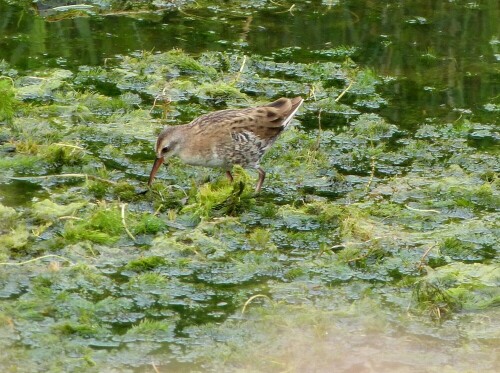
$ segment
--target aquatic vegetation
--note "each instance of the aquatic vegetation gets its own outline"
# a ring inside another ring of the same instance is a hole
[[[225,101],[229,99],[244,99],[247,97],[232,85],[225,83],[218,82],[216,83],[206,83],[201,85],[198,89],[198,96],[200,100],[207,101],[212,101],[218,104]]]
[[[160,257],[152,256],[142,258],[131,261],[126,265],[126,269],[136,272],[148,271],[157,267],[165,265],[166,263],[164,259]]]
[[[232,185],[225,179],[220,180],[217,184],[209,183],[203,185],[196,190],[192,190],[193,193],[192,198],[187,201],[188,204],[182,208],[181,212],[191,216],[195,220],[212,216],[231,215],[241,211],[252,204],[252,191],[244,185],[253,185],[249,181],[249,175],[241,168],[235,168],[234,177],[235,181]]]
[[[269,230],[261,228],[256,228],[256,229],[252,231],[249,237],[249,242],[252,247],[258,249],[270,249],[269,245],[271,237]]]
[[[78,210],[85,206],[87,204],[84,202],[76,202],[70,203],[66,205],[60,205],[48,199],[32,204],[33,211],[32,212],[33,216],[39,219],[49,221],[53,221],[54,219],[72,215]]]
[[[500,280],[500,271],[498,266],[490,266],[479,264],[467,264],[458,262],[441,267],[436,270],[429,269],[428,273],[425,277],[418,281],[415,290],[415,296],[421,307],[425,307],[437,317],[441,317],[446,313],[463,308],[469,310],[474,310],[486,308],[491,306],[498,305],[500,301],[500,292],[498,288],[498,284]]]
[[[202,64],[181,50],[177,49],[163,54],[159,62],[169,66],[174,66],[180,70],[184,74],[191,74],[195,73],[206,74],[212,77],[216,75],[216,71],[212,67]]]
[[[332,342],[340,322],[375,335],[402,330],[435,337],[436,321],[475,325],[471,339],[482,333],[493,340],[499,336],[481,328],[481,311],[496,316],[498,301],[498,154],[492,145],[498,138],[496,126],[463,119],[450,123],[437,123],[431,118],[413,131],[401,128],[379,111],[387,99],[379,89],[387,80],[344,59],[357,51],[347,48],[310,51],[317,59],[310,63],[287,63],[297,50],[283,50],[271,57],[208,51],[196,58],[180,50],[118,56],[106,67],[81,66],[76,72],[49,68],[30,77],[19,74],[0,81],[8,96],[0,126],[0,163],[2,187],[14,182],[23,182],[22,203],[3,193],[0,208],[0,332],[18,344],[19,352],[6,343],[6,354],[33,363],[29,350],[62,356],[58,362],[67,369],[107,369],[109,355],[121,361],[127,352],[131,367],[146,366],[156,356],[164,363],[184,361],[215,369],[221,360],[242,368],[263,354],[287,362],[281,350],[268,342],[283,332],[308,340]],[[186,166],[174,158],[158,174],[158,182],[146,189],[155,136],[163,124],[180,124],[217,108],[244,107],[294,93],[308,98],[304,108],[262,161],[268,173],[262,195],[253,195],[256,174],[235,166],[233,184],[219,171]],[[73,353],[79,358],[69,364],[64,356]],[[268,362],[260,359],[258,368],[270,369]],[[45,194],[28,194],[29,188],[37,188]],[[43,368],[54,368],[48,361]]]
[[[5,259],[9,257],[10,251],[8,250],[16,249],[20,249],[24,247],[28,244],[29,234],[26,226],[22,225],[16,225],[16,227],[4,232],[0,238],[0,245],[2,248],[0,252],[0,255]]]
[[[0,204],[0,229],[5,230],[14,227],[17,223],[20,214],[13,208]]]
[[[165,221],[159,218],[148,213],[145,213],[137,223],[134,228],[134,233],[139,234],[155,234],[162,231],[167,227]]]
[[[108,208],[104,207],[103,209],[98,209],[84,220],[78,219],[75,221],[70,220],[65,224],[62,236],[63,239],[71,243],[87,240],[97,243],[104,244],[110,244],[116,242],[124,232],[124,228],[120,214],[117,208]]]
[[[13,82],[5,77],[4,79],[0,79],[0,122],[11,122],[14,115],[14,111],[16,103],[15,96],[15,92],[12,86]]]

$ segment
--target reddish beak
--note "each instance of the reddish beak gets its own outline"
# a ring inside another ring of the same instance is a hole
[[[156,158],[152,169],[150,175],[148,183],[149,188],[151,186],[157,172],[159,168],[162,164],[164,160],[163,156],[162,158]]]

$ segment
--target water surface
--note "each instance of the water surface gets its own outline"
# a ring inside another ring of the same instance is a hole
[[[391,101],[382,111],[387,117],[405,127],[412,127],[422,122],[426,117],[439,117],[453,120],[464,114],[486,115],[483,106],[500,93],[500,74],[498,66],[500,62],[500,6],[496,0],[478,3],[441,1],[430,2],[426,1],[401,2],[384,4],[376,1],[348,1],[334,2],[304,1],[294,2],[294,8],[274,6],[270,9],[254,7],[206,7],[160,11],[155,13],[71,18],[54,22],[0,1],[0,31],[4,37],[0,40],[0,59],[4,59],[16,68],[31,70],[43,65],[74,68],[80,65],[100,65],[116,55],[145,50],[161,52],[177,47],[195,55],[207,50],[220,50],[260,54],[284,60],[299,62],[317,59],[318,55],[311,56],[311,51],[334,49],[344,46],[355,49],[352,59],[363,66],[370,66],[377,74],[398,77],[395,83],[384,88]],[[323,59],[341,60],[345,57],[323,53]]]

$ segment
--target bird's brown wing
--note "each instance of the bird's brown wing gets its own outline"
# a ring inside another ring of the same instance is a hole
[[[213,134],[219,133],[250,132],[256,136],[264,140],[275,138],[288,124],[304,100],[300,96],[292,99],[285,98],[281,98],[267,105],[251,108],[236,110],[232,109],[219,111],[204,115],[194,120],[188,125],[194,129],[193,134],[201,134],[209,131]]]

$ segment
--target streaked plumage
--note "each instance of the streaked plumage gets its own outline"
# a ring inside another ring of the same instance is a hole
[[[279,135],[287,126],[303,102],[302,97],[296,97],[292,99],[281,98],[267,105],[251,108],[219,111],[204,115],[194,120],[188,124],[176,126],[167,126],[158,136],[155,149],[157,157],[150,175],[148,186],[152,183],[156,173],[166,157],[178,156],[185,164],[208,167],[217,167],[226,170],[227,177],[232,181],[231,169],[233,165],[240,165],[245,168],[255,168],[259,173],[259,179],[256,188],[256,192],[260,191],[265,175],[259,164],[262,157],[271,146]]]

